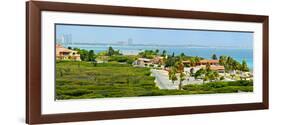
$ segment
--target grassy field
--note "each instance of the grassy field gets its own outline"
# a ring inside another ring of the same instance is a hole
[[[105,63],[101,64],[97,64],[89,62],[73,62],[63,61],[61,62],[56,62],[56,99],[60,100],[69,99],[85,99],[94,98],[117,97],[124,97],[147,96],[172,95],[189,94],[197,94],[220,93],[231,93],[240,91],[244,91],[249,92],[253,91],[253,82],[251,81],[220,82],[216,82],[208,83],[200,85],[187,85],[182,88],[185,90],[161,90],[156,87],[154,82],[155,78],[150,75],[150,68],[135,68],[128,64],[120,64],[116,62]]]

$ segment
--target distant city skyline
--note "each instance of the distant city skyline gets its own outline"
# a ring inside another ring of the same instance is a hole
[[[220,46],[225,47],[223,46],[238,48],[253,48],[253,33],[249,32],[212,31],[202,30],[198,30],[180,29],[182,30],[174,29],[168,29],[146,28],[124,27],[97,26],[70,25],[58,24],[60,25],[56,25],[56,42],[61,42],[63,40],[69,43],[102,43],[107,44],[105,43],[116,44],[140,44],[147,45],[151,44],[156,45],[198,45],[214,47],[215,46]]]

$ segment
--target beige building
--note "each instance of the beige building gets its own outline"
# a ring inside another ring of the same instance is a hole
[[[70,60],[81,61],[80,56],[77,51],[65,48],[62,46],[58,44],[56,44],[56,59],[59,60]]]
[[[139,58],[135,61],[134,61],[133,65],[138,65],[136,66],[144,67],[150,65],[154,65],[152,66],[158,65],[162,65],[163,63],[163,57],[157,56],[152,59],[144,58]]]
[[[153,64],[152,61],[152,59],[143,58],[139,58],[132,64],[135,65],[142,67],[145,67],[147,65]]]

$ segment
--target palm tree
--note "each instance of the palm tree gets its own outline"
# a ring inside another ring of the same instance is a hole
[[[178,80],[176,75],[176,71],[177,72],[175,67],[171,67],[170,71],[169,69],[169,73],[168,76],[169,74],[169,79],[172,80],[173,85],[175,81]]]
[[[231,78],[233,79],[235,75],[236,74],[230,74]]]
[[[204,84],[204,81],[212,80],[213,79],[213,75],[211,70],[207,71],[206,69],[205,75],[203,81]]]
[[[217,58],[216,54],[213,54],[212,57],[213,60],[217,60]]]
[[[172,77],[171,77],[173,73],[172,70],[169,70],[168,73],[169,79],[170,81]]]
[[[232,64],[232,66],[234,70],[238,70],[241,69],[241,64],[238,62],[234,60]]]
[[[184,72],[184,65],[182,61],[180,60],[176,62],[175,67],[178,72]]]
[[[227,58],[227,56],[220,56],[219,60],[219,64],[225,66]]]
[[[189,59],[190,63],[190,66],[193,67],[195,66],[196,62],[195,63],[195,58],[193,57]]]
[[[182,52],[180,55],[180,58],[184,58],[185,56],[184,52],[183,54]]]
[[[176,73],[172,73],[171,78],[173,85],[175,81],[178,80],[177,75],[176,77]]]
[[[192,57],[189,59],[190,63],[190,64],[192,67],[196,66],[196,64],[200,62],[200,58],[196,56],[197,57]]]
[[[216,71],[213,72],[213,73],[215,80],[219,79],[219,77],[220,77],[218,72]]]
[[[189,75],[190,73],[190,76],[192,76],[194,75],[194,68],[191,68],[190,71]]]
[[[218,72],[214,71],[209,71],[206,75],[211,81],[216,80],[217,80],[219,76]]]
[[[224,77],[226,77],[226,61],[227,57],[225,56],[220,56],[219,60],[219,64],[225,67],[224,73]]]
[[[249,71],[249,68],[248,67],[245,59],[243,59],[242,64],[240,69],[242,70],[240,71]]]
[[[185,79],[185,75],[186,77],[185,73],[181,72],[180,73],[179,79],[180,81],[179,86],[179,90],[183,89],[182,88],[182,81],[186,80]]]
[[[114,53],[114,49],[110,46],[108,49],[108,56],[112,56]]]
[[[194,75],[195,79],[199,79],[197,78],[200,77],[206,73],[206,70],[202,68],[197,71],[196,72]]]
[[[88,61],[94,61],[95,59],[94,55],[95,57],[95,55],[93,50],[90,50],[88,54]]]
[[[211,67],[210,63],[207,63],[206,66],[206,71],[211,71],[210,67]]]
[[[162,56],[166,56],[166,52],[167,54],[166,50],[163,50],[162,52]]]
[[[203,85],[205,82],[206,81],[210,80],[209,79],[209,78],[206,74],[205,77],[203,79]]]
[[[185,79],[185,75],[186,76],[184,72],[184,63],[183,65],[182,60],[178,60],[180,61],[177,61],[175,65],[175,69],[176,71],[174,72],[179,72],[180,73],[179,80],[180,84],[179,82],[179,90],[181,90],[182,86],[182,81],[186,80]]]
[[[195,58],[195,62],[196,64],[199,63],[201,59],[197,56]]]
[[[159,52],[159,49],[156,49],[155,52],[157,56]]]

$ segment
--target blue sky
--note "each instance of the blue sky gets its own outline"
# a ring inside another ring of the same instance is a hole
[[[72,34],[72,41],[78,43],[80,42],[85,43],[115,43],[119,41],[127,41],[131,38],[134,44],[153,44],[176,45],[190,45],[190,44],[194,45],[215,46],[225,46],[237,48],[252,48],[253,44],[253,33],[247,32],[232,32],[216,31],[190,30],[186,29],[182,30],[166,29],[140,28],[116,27],[92,26],[70,25],[64,25],[60,25],[56,25],[56,39],[59,40],[65,34]]]

